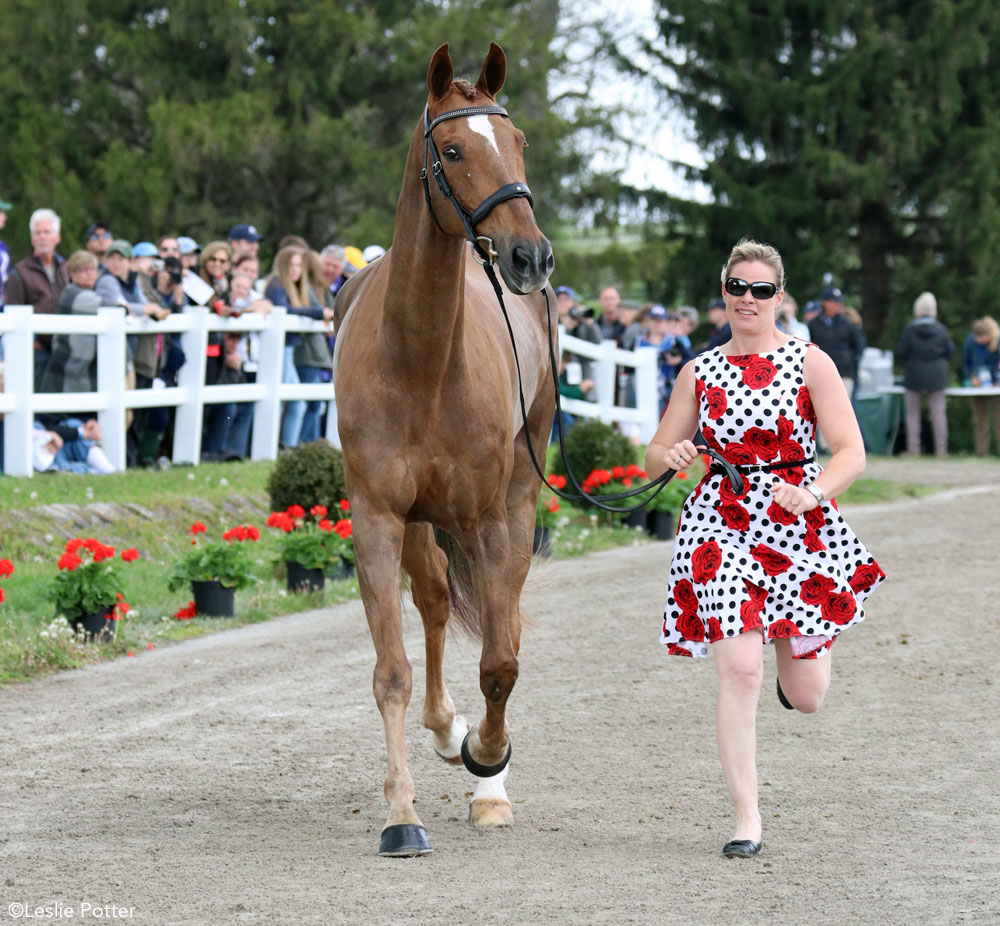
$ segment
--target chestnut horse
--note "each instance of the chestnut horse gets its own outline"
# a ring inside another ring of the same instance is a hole
[[[456,79],[446,43],[436,50],[429,65],[427,106],[414,132],[404,170],[391,249],[352,278],[338,294],[335,382],[346,486],[351,501],[359,584],[376,652],[373,689],[385,726],[388,768],[383,789],[390,809],[380,840],[380,855],[409,856],[430,852],[430,844],[414,808],[414,784],[407,765],[404,719],[411,692],[411,669],[404,649],[399,585],[401,568],[409,575],[413,599],[425,625],[426,690],[422,719],[441,758],[465,765],[479,779],[470,808],[470,822],[480,826],[510,825],[513,818],[504,785],[511,750],[504,710],[517,678],[520,635],[519,596],[530,565],[539,481],[532,468],[523,430],[514,355],[496,294],[473,253],[499,266],[510,323],[517,344],[528,423],[534,445],[544,448],[555,410],[546,337],[556,304],[547,281],[554,266],[551,247],[535,223],[523,167],[524,137],[495,102],[506,76],[504,51],[493,43],[476,84]],[[476,728],[457,715],[442,674],[446,624],[451,614],[482,640],[480,682],[486,713]]]

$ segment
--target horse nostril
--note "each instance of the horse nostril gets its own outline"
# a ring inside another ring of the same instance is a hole
[[[533,276],[533,272],[535,265],[534,255],[531,250],[521,245],[514,246],[512,254],[512,264],[514,269],[521,277],[526,278]]]

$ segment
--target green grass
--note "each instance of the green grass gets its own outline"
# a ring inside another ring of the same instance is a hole
[[[134,471],[108,476],[43,475],[28,479],[0,478],[0,557],[14,561],[14,575],[2,581],[7,600],[0,607],[0,686],[21,682],[47,672],[76,667],[211,632],[298,611],[341,603],[358,597],[357,580],[329,581],[323,593],[289,595],[276,564],[276,532],[263,527],[269,507],[265,486],[273,464],[244,462],[173,468],[166,471]],[[119,567],[125,587],[121,590],[133,608],[126,620],[119,622],[113,644],[85,643],[60,630],[47,590],[66,540],[73,536],[94,537],[119,549],[136,546],[142,559]],[[254,546],[259,583],[236,594],[236,619],[197,618],[179,622],[172,615],[191,598],[186,592],[170,592],[167,587],[168,568],[187,542],[186,531],[194,520],[203,520],[214,534],[241,522],[260,526],[263,538]],[[554,558],[561,559],[624,545],[656,543],[637,530],[607,523],[603,515],[565,504],[551,536]],[[918,496],[934,491],[932,487],[863,478],[839,499],[846,504],[864,504]]]

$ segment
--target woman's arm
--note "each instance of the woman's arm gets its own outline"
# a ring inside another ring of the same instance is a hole
[[[645,457],[645,468],[650,478],[656,479],[668,469],[681,470],[691,465],[700,454],[691,439],[698,427],[698,406],[695,394],[695,364],[689,363],[680,369],[667,408],[654,436],[648,445]]]

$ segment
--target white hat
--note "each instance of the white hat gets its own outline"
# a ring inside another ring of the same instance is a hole
[[[362,253],[362,257],[366,262],[371,262],[385,255],[386,251],[383,247],[374,244],[366,247]]]

